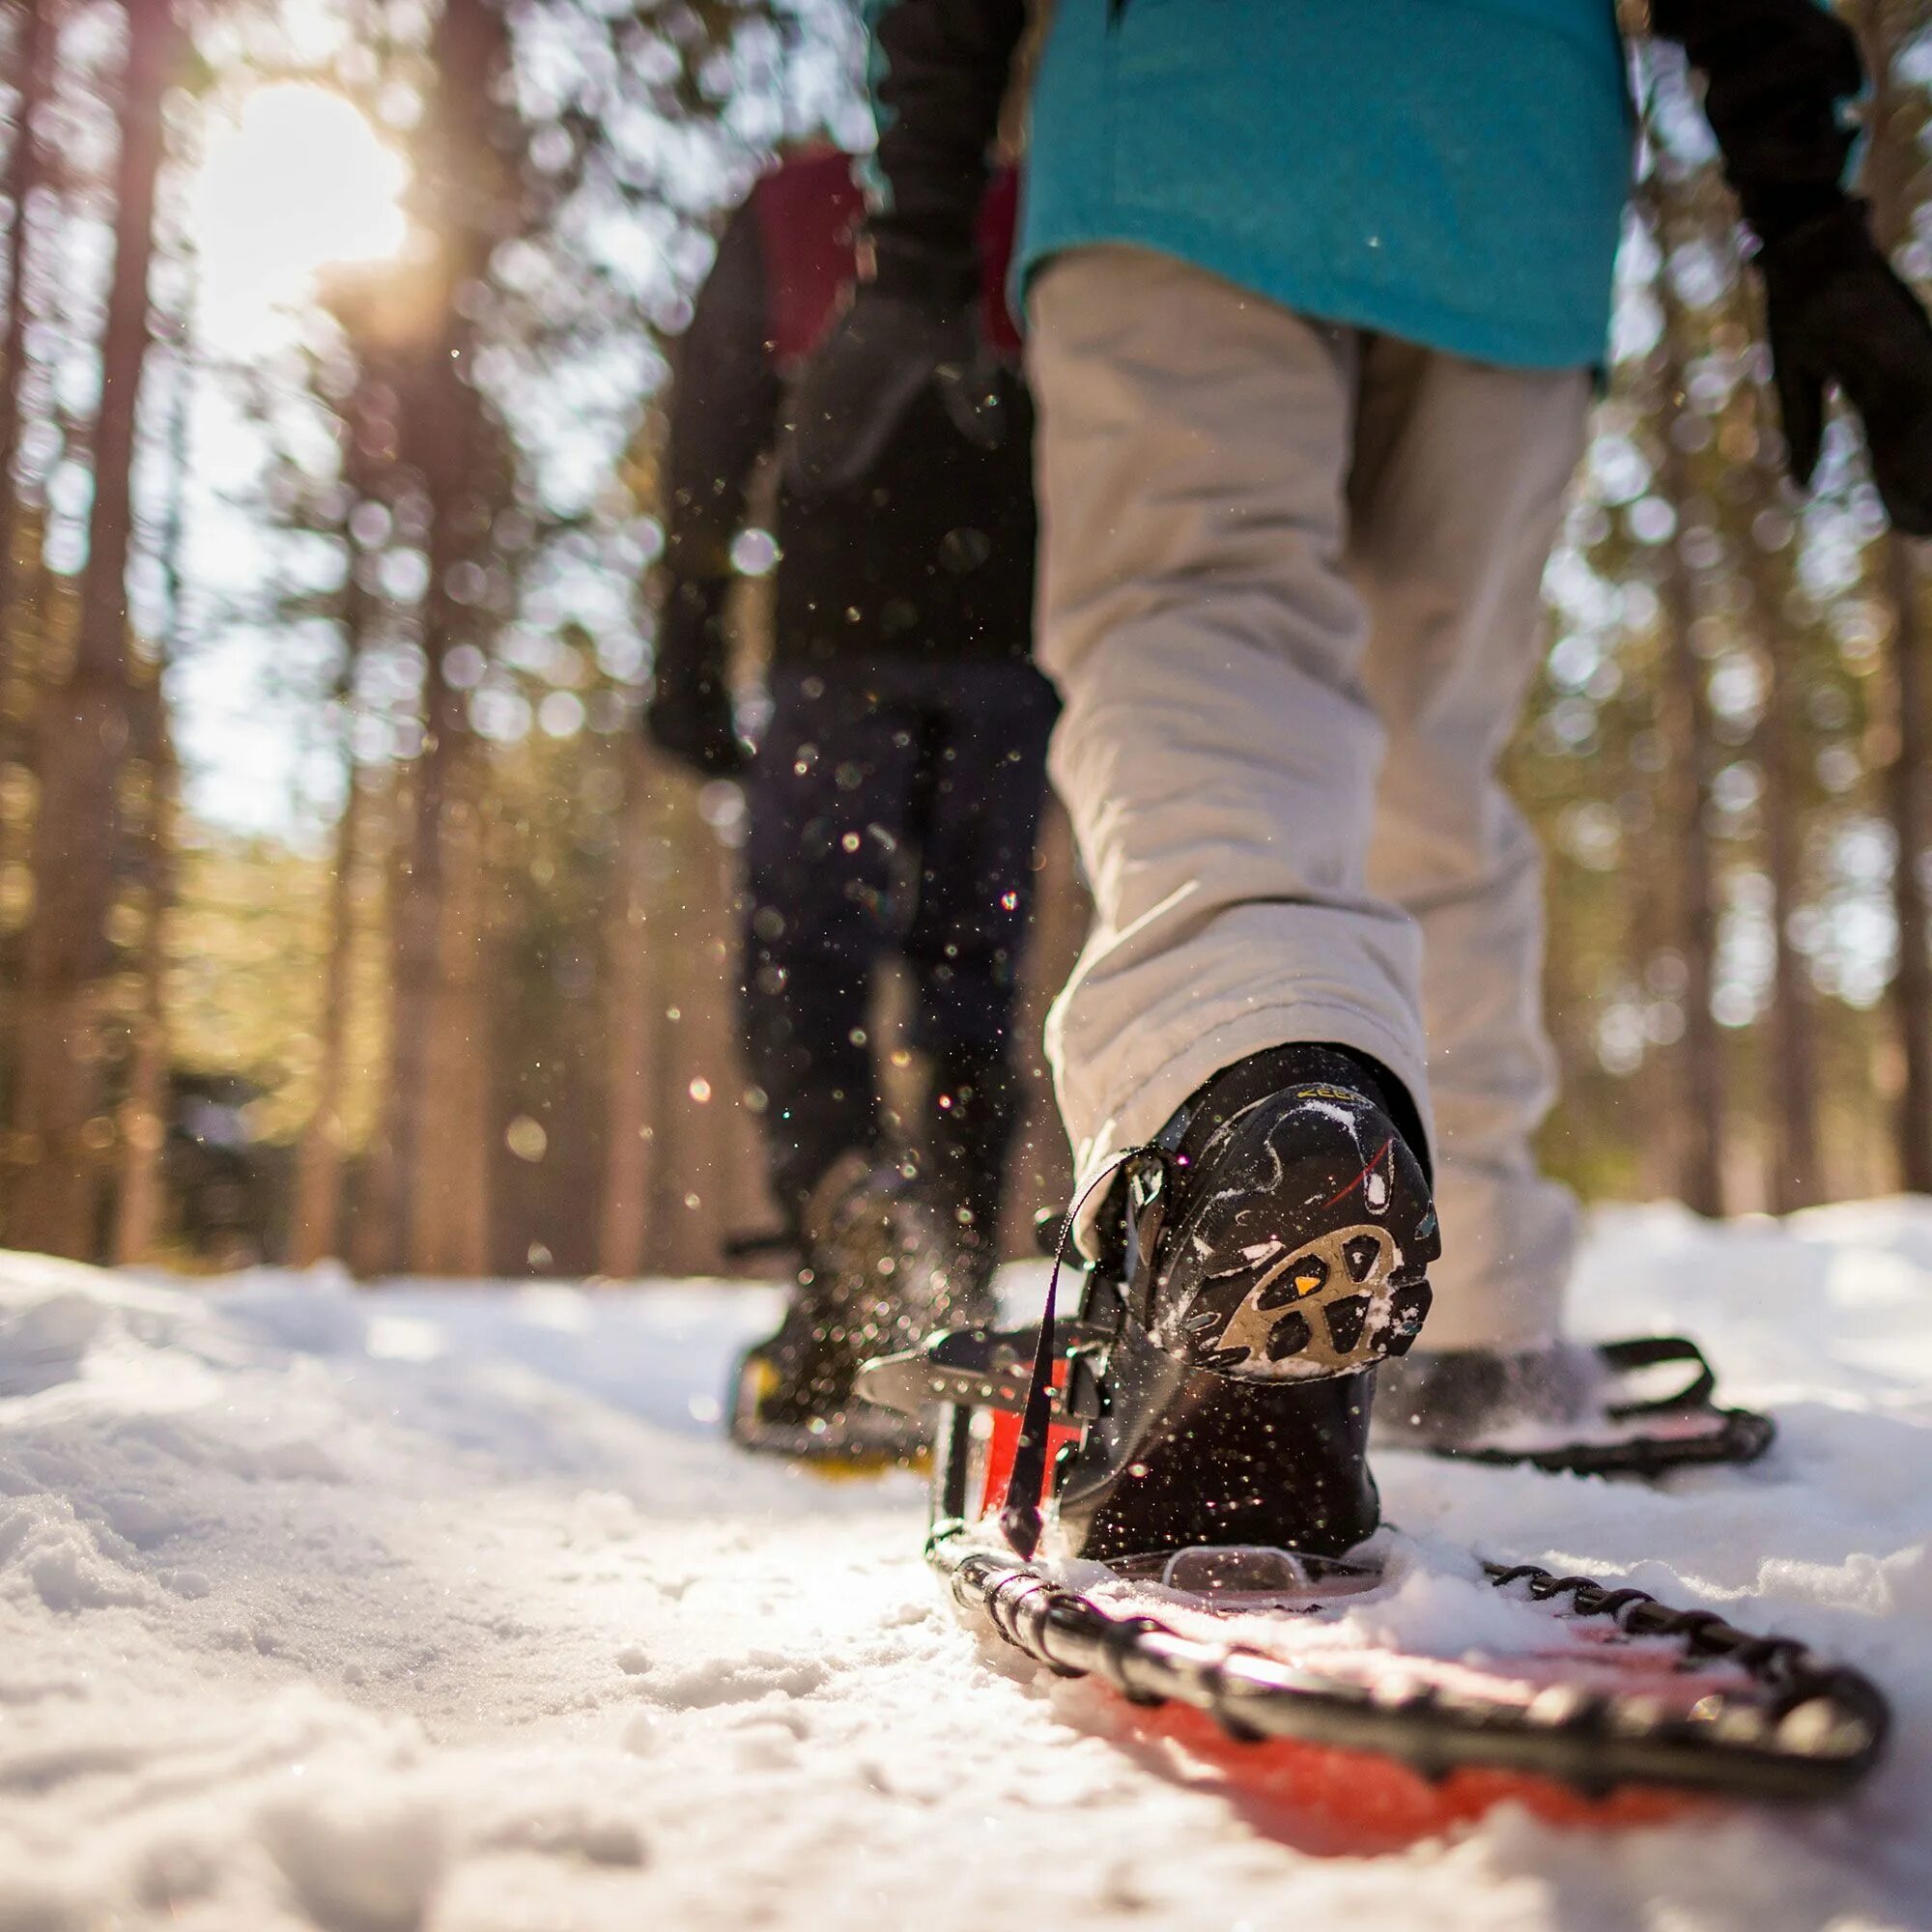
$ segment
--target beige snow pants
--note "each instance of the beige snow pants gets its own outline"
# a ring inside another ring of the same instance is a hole
[[[1304,318],[1179,261],[1131,247],[1095,245],[1051,262],[1031,293],[1030,366],[1040,415],[1036,453],[1043,528],[1037,654],[1065,700],[1051,757],[1097,901],[1096,926],[1048,1022],[1048,1052],[1083,1185],[1119,1151],[1151,1137],[1205,1079],[1256,1050],[1293,1040],[1335,1041],[1374,1056],[1404,1080],[1429,1122],[1445,1247],[1422,1349],[1533,1347],[1554,1337],[1577,1225],[1572,1197],[1537,1173],[1528,1139],[1554,1096],[1554,1068],[1541,1015],[1542,879],[1535,838],[1494,774],[1538,656],[1540,580],[1585,432],[1588,373],[1508,370]]]

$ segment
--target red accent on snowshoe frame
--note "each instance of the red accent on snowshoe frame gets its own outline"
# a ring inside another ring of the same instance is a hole
[[[989,1410],[990,1425],[979,1513],[980,1520],[998,1517],[1009,1504],[1014,1460],[1021,1433],[1022,1419],[1018,1413],[1006,1410]],[[1049,1425],[1044,1473],[1049,1479],[1061,1448],[1080,1441],[1085,1434],[1085,1425],[1053,1422]],[[1063,1392],[1067,1385],[1070,1365],[1063,1359],[1054,1365],[1052,1387]],[[1046,1497],[1044,1482],[1036,1505],[1043,1510]]]

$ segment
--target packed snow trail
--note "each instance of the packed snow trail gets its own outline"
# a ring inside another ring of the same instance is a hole
[[[1687,1327],[1709,1346],[1729,1396],[1776,1409],[1783,1436],[1762,1466],[1682,1476],[1661,1491],[1385,1456],[1378,1462],[1391,1516],[1413,1530],[1637,1585],[1840,1652],[1890,1691],[1900,1721],[1891,1759],[1850,1807],[1807,1815],[1727,1809],[1618,1832],[1561,1830],[1506,1805],[1456,1833],[1363,1857],[1242,1776],[1239,1752],[1185,1747],[1093,1685],[1057,1683],[956,1626],[918,1556],[923,1497],[912,1478],[840,1486],[737,1456],[721,1441],[716,1409],[731,1352],[772,1318],[769,1293],[706,1289],[417,1288],[361,1295],[327,1276],[258,1275],[227,1289],[182,1289],[25,1257],[0,1257],[0,1928],[12,1932],[154,1926],[375,1932],[865,1925],[1186,1927],[1767,1928],[1932,1926],[1932,1844],[1922,1796],[1932,1776],[1932,1203],[1879,1204],[1714,1230],[1668,1208],[1601,1218],[1575,1293],[1579,1327],[1598,1335]]]

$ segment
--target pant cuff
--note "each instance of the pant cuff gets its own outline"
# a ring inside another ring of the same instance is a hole
[[[1075,1236],[1084,1253],[1094,1254],[1093,1229],[1109,1189],[1097,1183],[1127,1151],[1150,1142],[1188,1098],[1217,1073],[1255,1053],[1291,1043],[1325,1043],[1349,1048],[1378,1060],[1406,1087],[1433,1143],[1434,1131],[1429,1109],[1425,1055],[1420,1042],[1403,1038],[1359,1009],[1303,1003],[1258,1008],[1207,1029],[1191,1045],[1144,1076],[1076,1148]]]

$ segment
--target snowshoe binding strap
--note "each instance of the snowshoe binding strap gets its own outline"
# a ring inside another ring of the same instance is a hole
[[[1686,1336],[1634,1337],[1597,1345],[1595,1352],[1605,1367],[1618,1376],[1672,1362],[1694,1363],[1696,1374],[1683,1389],[1658,1397],[1616,1404],[1605,1408],[1610,1418],[1622,1420],[1645,1414],[1710,1406],[1716,1387],[1716,1375],[1699,1347]]]
[[[1040,1499],[1046,1486],[1046,1465],[1053,1411],[1053,1373],[1056,1356],[1058,1282],[1078,1218],[1087,1202],[1121,1170],[1147,1156],[1163,1165],[1171,1156],[1162,1146],[1151,1143],[1124,1151],[1107,1162],[1067,1208],[1057,1237],[1006,1501],[1001,1516],[1001,1529],[1015,1551],[1027,1559],[1037,1550],[1043,1526]]]

